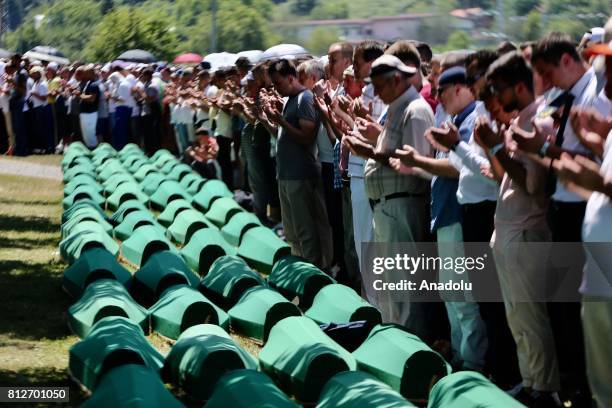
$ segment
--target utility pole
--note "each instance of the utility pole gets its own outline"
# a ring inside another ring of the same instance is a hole
[[[217,24],[216,20],[217,6],[217,1],[215,0],[211,0],[211,34],[210,43],[211,53],[212,53],[216,52],[217,46]]]

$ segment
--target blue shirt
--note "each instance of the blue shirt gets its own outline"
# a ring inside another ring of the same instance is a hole
[[[457,200],[456,194],[458,186],[458,179],[438,176],[432,177],[431,202],[431,231],[435,232],[438,228],[442,228],[462,221],[461,212],[461,207]],[[471,102],[462,112],[455,116],[453,120],[454,125],[458,128],[460,139],[466,142],[470,139],[477,117],[477,113],[475,110],[476,102]],[[448,153],[439,151],[436,155],[437,159],[448,157]]]

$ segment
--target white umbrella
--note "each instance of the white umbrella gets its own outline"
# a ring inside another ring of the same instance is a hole
[[[281,58],[296,58],[310,56],[311,54],[304,48],[298,45],[294,44],[280,44],[267,49],[261,56],[261,60],[264,61]]]
[[[251,63],[252,64],[256,64],[261,60],[261,56],[264,52],[260,50],[250,50],[248,51],[243,51],[238,53],[237,56],[240,57],[246,57]]]
[[[207,62],[211,65],[210,72],[218,71],[217,70],[222,67],[233,66],[238,57],[236,54],[225,52],[217,53],[208,54],[202,61]]]
[[[31,60],[37,60],[49,62],[55,62],[61,65],[67,65],[70,63],[69,59],[65,57],[65,55],[55,48],[46,46],[36,46],[31,50],[26,53],[22,56]]]

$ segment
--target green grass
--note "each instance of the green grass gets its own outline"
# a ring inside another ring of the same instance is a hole
[[[67,265],[59,256],[61,206],[63,187],[62,182],[43,179],[0,174],[0,386],[70,386],[70,403],[63,406],[77,406],[86,398],[86,394],[69,378],[67,369],[68,365],[69,348],[79,340],[68,328],[66,314],[72,301],[61,289],[62,274]],[[232,338],[256,358],[261,348],[261,344],[232,332]],[[147,338],[161,353],[168,354],[173,342],[154,333]],[[40,164],[59,164],[60,156],[36,156],[27,158]],[[188,397],[170,386],[173,393],[188,405],[193,405]]]

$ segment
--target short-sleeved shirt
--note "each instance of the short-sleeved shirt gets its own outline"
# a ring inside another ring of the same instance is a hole
[[[152,102],[143,101],[142,110],[142,116],[150,115],[154,113],[156,109],[159,110],[159,89],[154,83],[150,82],[146,84],[144,89],[146,94],[148,98],[153,98]]]
[[[404,145],[409,145],[413,147],[422,155],[430,157],[432,150],[424,135],[427,129],[434,125],[434,114],[430,107],[412,85],[411,87],[389,105],[386,120],[382,131],[378,138],[376,149],[382,152],[393,152]],[[430,189],[429,182],[418,176],[410,176],[397,173],[392,168],[373,159],[368,159],[364,167],[366,195],[371,199],[379,199],[384,196],[396,193],[427,194]]]
[[[46,99],[42,100],[33,96],[29,96],[32,103],[33,108],[35,108],[47,105],[47,101],[46,97],[48,94],[48,86],[47,82],[41,79],[33,84],[32,88],[29,92],[38,94]]]
[[[81,91],[82,95],[96,95],[93,101],[85,101],[81,100],[79,105],[80,113],[91,113],[98,112],[99,106],[100,90],[96,81],[88,81],[82,84]]]
[[[306,145],[299,143],[283,128],[279,133],[276,152],[277,162],[277,171],[279,180],[306,180],[320,177],[321,166],[317,159],[316,137],[310,144]],[[313,95],[310,90],[305,90],[298,94],[290,97],[286,101],[283,111],[283,116],[288,123],[297,128],[300,128],[299,119],[315,122],[315,130],[320,122],[315,109]]]

